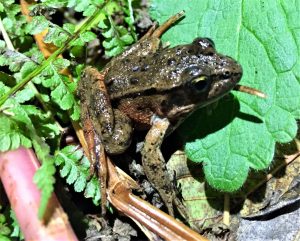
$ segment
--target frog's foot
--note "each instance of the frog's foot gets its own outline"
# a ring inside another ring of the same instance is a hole
[[[176,14],[171,17],[165,22],[156,29],[151,35],[151,37],[158,38],[162,37],[161,36],[167,29],[181,18],[184,16],[185,12],[184,10]]]
[[[153,114],[150,120],[150,124],[151,126],[155,126],[162,130],[163,130],[167,130],[167,129],[169,126],[170,125],[169,121],[165,118],[163,118],[163,119],[158,116],[159,115]],[[163,133],[163,131],[162,132],[162,134],[164,134],[166,133]]]
[[[169,174],[167,170],[165,161],[160,150],[161,145],[165,135],[170,123],[169,123],[168,119],[162,119],[157,116],[153,116],[151,120],[152,127],[147,134],[145,140],[144,146],[141,152],[142,154],[142,162],[144,169],[144,171],[148,179],[153,185],[157,190],[166,206],[170,215],[174,216],[173,202],[176,202],[177,207],[175,187],[172,182]]]

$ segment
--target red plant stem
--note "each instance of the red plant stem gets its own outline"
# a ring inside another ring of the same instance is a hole
[[[31,149],[20,148],[16,150],[3,153],[0,154],[0,177],[6,192],[12,208],[15,212],[18,222],[26,240],[43,241],[66,241],[78,241],[68,221],[67,215],[63,211],[54,193],[49,201],[46,214],[46,218],[43,220],[39,220],[38,215],[38,210],[41,197],[40,191],[33,181],[33,176],[40,165],[34,153]]]

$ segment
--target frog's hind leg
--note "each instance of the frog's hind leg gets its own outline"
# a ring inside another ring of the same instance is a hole
[[[158,38],[160,38],[163,33],[170,27],[181,18],[184,16],[185,12],[186,11],[182,11],[172,16],[165,22],[157,28],[151,33],[151,37]],[[150,31],[152,28],[149,30]]]
[[[106,212],[107,198],[106,192],[107,188],[107,177],[108,173],[107,166],[107,160],[105,155],[104,148],[98,136],[95,132],[95,130],[90,117],[89,111],[86,105],[82,105],[81,112],[81,119],[83,127],[85,139],[87,143],[89,153],[85,153],[89,156],[90,166],[90,174],[91,176],[96,173],[100,179],[101,206],[102,216],[105,216]]]

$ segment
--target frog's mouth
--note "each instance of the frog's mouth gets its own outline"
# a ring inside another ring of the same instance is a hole
[[[219,98],[223,96],[229,92],[233,89],[234,89],[240,80],[242,76],[242,75],[241,71],[240,73],[235,73],[230,76],[224,75],[217,76],[212,82],[210,90],[208,94],[208,99],[212,99]]]

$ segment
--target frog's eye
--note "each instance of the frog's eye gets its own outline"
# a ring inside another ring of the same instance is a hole
[[[209,38],[205,38],[206,41],[214,48],[215,48],[215,44],[213,40]]]
[[[211,48],[215,48],[215,43],[209,38],[197,38],[192,42],[195,44],[199,45],[202,49]]]
[[[208,80],[207,76],[200,76],[196,78],[195,78],[192,80],[191,81],[192,86],[196,89],[196,90],[201,92],[206,90],[208,86],[209,81]]]

